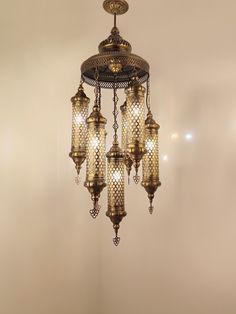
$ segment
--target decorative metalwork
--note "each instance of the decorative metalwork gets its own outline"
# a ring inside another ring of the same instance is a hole
[[[127,1],[123,0],[105,0],[103,4],[104,9],[109,13],[115,15],[121,15],[127,12],[129,8]]]
[[[130,158],[133,162],[134,167],[136,172],[134,178],[135,183],[137,184],[140,178],[138,174],[138,169],[140,165],[140,161],[145,153],[145,149],[144,140],[145,140],[144,133],[144,129],[145,115],[144,117],[145,106],[144,102],[145,88],[138,82],[136,78],[134,78],[130,85],[126,90],[127,98],[126,97],[127,105],[127,121],[128,123],[127,150]]]
[[[158,141],[158,132],[159,126],[153,118],[151,111],[149,111],[146,118],[145,123],[145,143],[146,153],[143,158],[142,162],[143,174],[143,178],[141,183],[144,188],[148,194],[148,197],[150,202],[149,211],[151,215],[153,212],[153,206],[152,201],[153,203],[154,194],[161,183],[159,179],[159,164]]]
[[[123,105],[120,107],[121,111],[122,122],[121,123],[122,132],[121,137],[121,147],[124,152],[124,162],[128,176],[128,184],[133,163],[127,151],[127,144],[128,130],[127,111],[127,102],[125,101]]]
[[[124,163],[123,161],[124,155],[118,144],[118,142],[114,142],[110,150],[107,154],[108,170],[107,178],[108,188],[108,209],[106,214],[110,219],[112,221],[115,232],[114,244],[118,246],[120,239],[118,236],[119,225],[122,219],[126,216],[124,200]]]
[[[115,237],[113,241],[116,246],[120,243],[120,239],[118,236],[119,225],[121,221],[126,215],[125,208],[124,185],[124,154],[119,146],[118,141],[118,137],[117,133],[118,127],[117,117],[118,113],[117,106],[118,99],[116,87],[116,78],[114,78],[114,85],[113,89],[114,97],[113,95],[114,109],[113,113],[114,121],[113,127],[114,131],[114,139],[113,144],[111,148],[107,154],[108,168],[108,209],[106,214],[110,219],[113,224],[113,227],[115,231]]]
[[[109,54],[99,54],[92,57],[87,60],[82,64],[81,69],[83,80],[88,84],[92,86],[96,86],[96,82],[94,79],[94,75],[96,67],[99,69],[99,74],[100,78],[99,80],[101,88],[105,88],[112,89],[113,85],[114,75],[112,71],[110,71],[109,66],[111,62],[120,62],[122,66],[122,71],[118,72],[117,79],[117,87],[122,89],[128,86],[133,74],[133,69],[136,68],[137,70],[137,75],[139,83],[143,84],[148,78],[149,65],[141,58],[133,54],[122,54],[118,51],[115,51]]]
[[[72,126],[71,147],[71,151],[69,155],[72,159],[74,161],[77,174],[76,182],[79,183],[79,178],[78,178],[80,171],[82,165],[86,157],[86,148],[87,130],[87,126],[86,121],[88,114],[88,107],[90,100],[85,94],[81,83],[78,90],[75,96],[71,98],[72,106]]]
[[[99,104],[100,100],[97,100],[90,115],[87,119],[88,132],[86,152],[86,158],[87,162],[86,167],[86,180],[84,184],[87,188],[91,195],[91,198],[93,202],[93,209],[89,211],[93,219],[97,217],[100,208],[98,202],[101,193],[103,189],[106,185],[105,180],[105,174],[106,170],[105,163],[105,145],[106,135],[105,126],[107,121],[102,115],[100,111]]]
[[[148,195],[150,203],[149,212],[153,212],[153,198],[158,186],[160,186],[159,173],[158,144],[158,132],[159,126],[155,121],[151,113],[150,98],[150,86],[149,63],[141,57],[132,53],[132,45],[121,36],[117,24],[117,16],[125,13],[130,9],[126,0],[105,0],[103,4],[104,10],[114,16],[114,24],[108,37],[99,43],[98,53],[90,57],[81,64],[81,81],[95,87],[95,103],[91,113],[88,118],[88,111],[89,99],[84,93],[82,85],[80,85],[78,92],[72,99],[73,116],[72,121],[72,142],[70,156],[75,163],[78,174],[82,164],[86,158],[86,177],[84,185],[91,195],[93,207],[90,211],[91,217],[96,218],[100,209],[99,202],[100,194],[106,186],[107,179],[108,206],[106,214],[112,222],[115,233],[113,241],[116,246],[120,243],[118,232],[122,219],[126,216],[125,205],[125,166],[128,176],[128,181],[133,166],[135,170],[134,181],[138,183],[140,178],[138,172],[142,160],[142,183]],[[101,113],[101,92],[104,88],[113,90],[113,103],[114,107],[113,114],[114,120],[113,127],[114,131],[113,144],[106,155],[106,132],[105,127],[107,120]],[[121,149],[118,142],[118,129],[119,125],[117,120],[118,88],[126,91],[126,101],[121,107]],[[143,83],[147,84],[146,103],[148,115],[145,121],[145,88]],[[107,163],[107,175],[106,172],[106,161]]]

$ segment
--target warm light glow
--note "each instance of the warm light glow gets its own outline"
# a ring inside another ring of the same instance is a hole
[[[138,117],[140,113],[140,108],[138,106],[134,106],[132,110],[132,114],[134,117]]]
[[[97,137],[93,137],[91,140],[91,145],[95,150],[99,145],[99,139]]]
[[[179,134],[177,133],[172,133],[171,135],[171,139],[178,139],[179,138]]]
[[[193,139],[193,135],[190,133],[186,133],[185,135],[185,139],[189,141],[191,141]]]
[[[117,170],[115,170],[112,177],[113,177],[113,180],[117,182],[121,180],[122,178],[121,172]]]
[[[168,155],[167,156],[166,154],[162,156],[163,161],[166,161],[167,162],[169,158]]]
[[[75,120],[77,124],[78,125],[79,125],[83,124],[85,120],[84,120],[83,116],[79,113],[77,115],[76,113]]]
[[[155,148],[155,144],[154,140],[149,139],[145,141],[145,148],[146,148],[148,152],[150,152]]]

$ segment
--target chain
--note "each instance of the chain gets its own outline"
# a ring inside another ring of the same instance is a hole
[[[146,84],[147,89],[146,98],[146,104],[148,111],[151,111],[150,104],[150,78],[148,77]]]
[[[95,73],[95,79],[96,83],[94,91],[95,95],[95,104],[98,108],[100,111],[101,107],[101,90],[99,82],[99,75],[98,68],[96,68]]]
[[[117,28],[117,14],[115,12],[114,17],[114,28]]]
[[[81,75],[80,84],[81,85],[83,85],[84,81],[83,75],[82,77]]]
[[[118,126],[117,118],[118,114],[117,104],[119,99],[117,95],[117,88],[116,83],[116,79],[115,77],[113,88],[113,95],[114,109],[113,113],[114,119],[113,130],[114,128],[114,142],[118,142],[118,138],[117,134]]]

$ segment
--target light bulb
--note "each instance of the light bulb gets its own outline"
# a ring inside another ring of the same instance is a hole
[[[99,139],[97,137],[93,137],[91,140],[91,144],[92,148],[97,149],[99,145]]]
[[[136,119],[140,114],[140,108],[136,106],[134,106],[132,110],[132,114]]]
[[[79,113],[77,115],[76,113],[75,120],[78,126],[79,125],[80,125],[84,123],[85,121],[84,117]]]
[[[153,139],[147,139],[145,142],[145,147],[149,154],[150,153],[151,153],[155,147],[155,143]]]
[[[120,171],[116,170],[115,170],[112,176],[114,181],[119,182],[121,180],[122,176]]]

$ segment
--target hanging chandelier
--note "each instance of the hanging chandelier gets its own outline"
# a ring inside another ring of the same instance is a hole
[[[152,215],[153,209],[153,200],[155,192],[161,184],[159,178],[158,133],[159,126],[154,120],[150,106],[150,85],[149,64],[142,58],[132,53],[132,48],[129,42],[123,39],[120,35],[116,23],[117,16],[126,13],[129,7],[125,0],[105,0],[103,6],[106,11],[114,16],[114,24],[109,37],[99,44],[99,53],[85,60],[81,67],[81,81],[76,95],[71,98],[72,106],[72,128],[71,151],[69,155],[75,164],[77,174],[76,181],[79,182],[79,175],[82,165],[86,159],[86,178],[84,184],[91,196],[93,207],[90,211],[91,217],[96,218],[100,210],[99,199],[102,191],[107,185],[108,204],[106,214],[111,220],[115,233],[113,240],[116,247],[119,243],[120,239],[118,232],[122,219],[126,216],[125,205],[125,170],[127,174],[129,184],[132,168],[134,172],[133,180],[137,185],[140,181],[140,166],[142,162],[142,179],[141,184],[146,191],[150,202],[149,211]],[[113,101],[114,105],[113,114],[114,120],[113,125],[114,133],[112,146],[106,154],[106,128],[107,120],[102,114],[101,92],[104,88],[113,90]],[[118,89],[124,89],[126,100],[120,108],[121,118],[121,139],[119,143],[118,128]],[[84,82],[95,88],[95,103],[89,115],[89,108],[90,99],[86,96],[83,86]],[[146,87],[142,86],[145,82]]]

